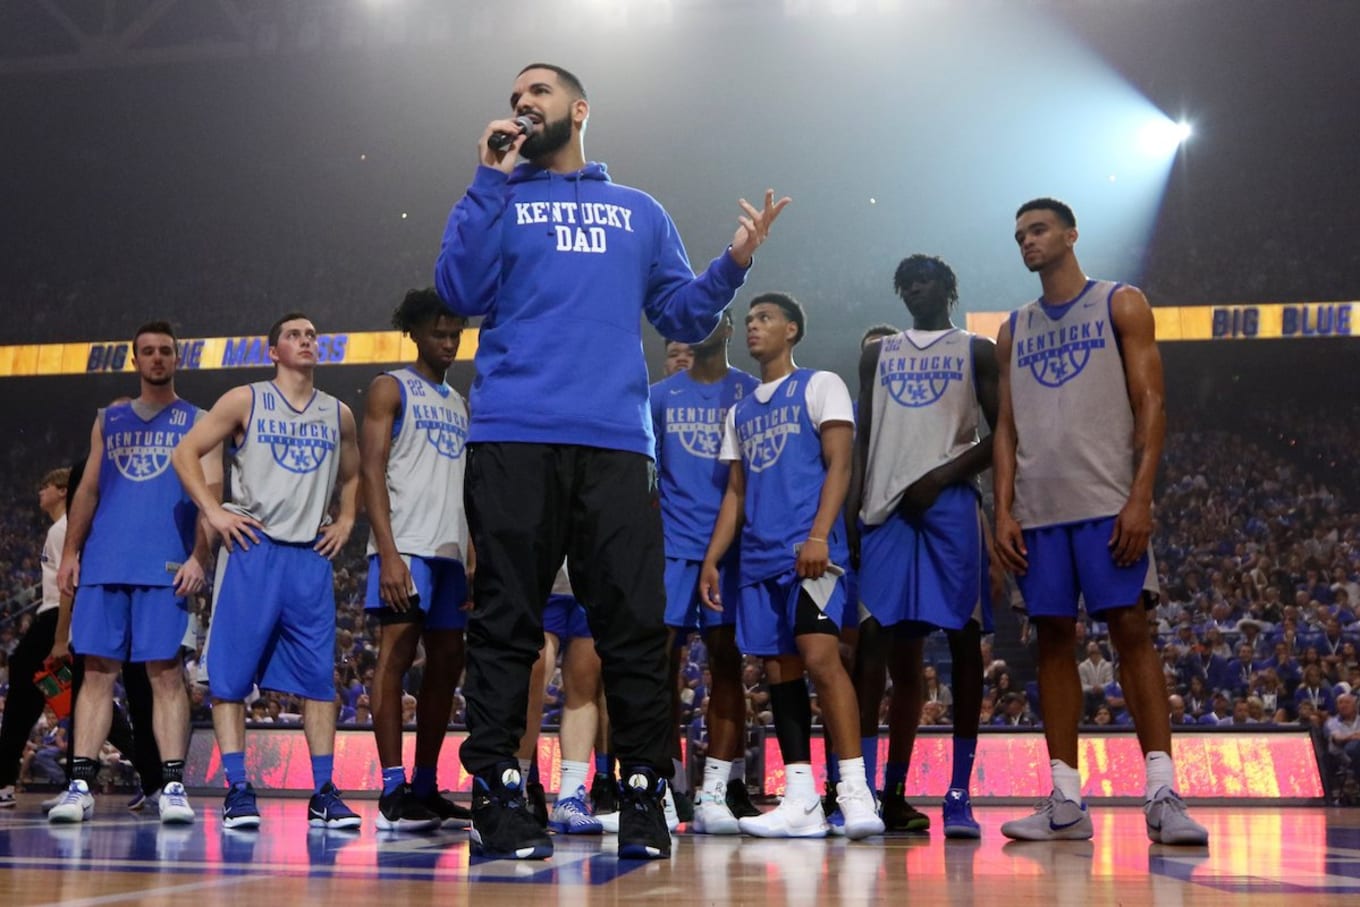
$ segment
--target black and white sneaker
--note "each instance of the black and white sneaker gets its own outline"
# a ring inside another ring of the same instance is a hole
[[[428,831],[439,827],[441,821],[431,810],[412,795],[409,784],[402,784],[390,793],[382,795],[379,799],[379,808],[376,824],[380,830],[391,831],[414,832]]]
[[[620,790],[620,810],[618,856],[622,859],[667,859],[671,853],[671,838],[662,802],[668,785],[650,767],[635,767],[626,772]]]
[[[440,821],[442,827],[454,829],[465,829],[471,825],[472,814],[469,809],[452,801],[436,790],[427,796],[418,800],[420,804],[436,816]]]
[[[473,782],[471,849],[474,854],[489,859],[513,859],[517,860],[544,859],[552,855],[553,845],[548,835],[531,814],[524,799],[523,783],[517,764],[504,761],[484,775],[477,775]]]

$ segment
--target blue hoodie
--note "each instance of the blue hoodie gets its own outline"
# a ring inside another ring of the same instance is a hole
[[[521,442],[584,445],[654,455],[647,372],[641,337],[642,313],[666,338],[696,343],[712,333],[747,273],[725,251],[696,278],[672,220],[657,201],[642,191],[612,183],[603,164],[593,162],[574,174],[556,174],[528,163],[519,165],[508,178],[495,168],[479,167],[471,186],[451,212],[434,274],[438,292],[456,313],[483,317],[475,362],[477,374],[471,389],[469,442]]]

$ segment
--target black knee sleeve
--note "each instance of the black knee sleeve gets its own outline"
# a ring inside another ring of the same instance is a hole
[[[811,711],[808,687],[805,678],[800,678],[770,686],[770,702],[773,715],[776,735],[785,764],[811,761]]]

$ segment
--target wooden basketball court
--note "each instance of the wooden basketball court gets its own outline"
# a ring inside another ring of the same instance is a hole
[[[890,836],[851,843],[842,840],[782,841],[678,835],[670,861],[619,861],[611,838],[555,837],[556,856],[541,862],[481,861],[470,855],[466,831],[447,831],[431,836],[379,833],[375,828],[376,800],[349,800],[366,819],[360,832],[309,830],[304,799],[262,798],[263,827],[257,832],[224,831],[217,819],[218,799],[197,796],[198,823],[184,828],[161,826],[155,816],[125,813],[122,798],[100,797],[94,820],[79,826],[50,826],[40,811],[41,794],[21,795],[19,809],[0,814],[0,905],[56,905],[138,904],[194,907],[329,904],[492,904],[576,907],[597,904],[785,904],[809,907],[912,902],[919,904],[1122,904],[1189,905],[1222,903],[1277,904],[1317,897],[1338,905],[1360,895],[1360,810],[1317,807],[1196,806],[1193,813],[1212,833],[1208,848],[1173,848],[1148,843],[1138,807],[1092,805],[1096,834],[1093,842],[1012,843],[1000,836],[999,823],[1027,811],[1025,806],[978,806],[984,836],[980,842],[946,841],[938,831],[922,836]],[[938,823],[938,807],[918,802]]]

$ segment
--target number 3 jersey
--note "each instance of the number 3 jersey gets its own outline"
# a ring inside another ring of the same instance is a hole
[[[204,411],[179,398],[160,409],[135,400],[106,408],[99,417],[103,449],[98,485],[98,501],[90,530],[81,554],[81,585],[103,585],[168,586],[193,548],[198,509],[186,493],[170,461],[173,451]]]
[[[446,383],[434,384],[409,367],[385,373],[397,381],[401,394],[401,408],[393,425],[386,474],[392,532],[398,551],[407,555],[465,560],[468,532],[463,497],[469,412],[462,396]],[[367,554],[377,554],[375,539],[370,532]]]
[[[223,507],[258,520],[271,540],[288,543],[312,542],[328,517],[328,509],[338,472],[341,419],[339,400],[317,389],[305,407],[296,410],[272,381],[251,383],[252,409],[242,441],[228,448],[230,499]]]

